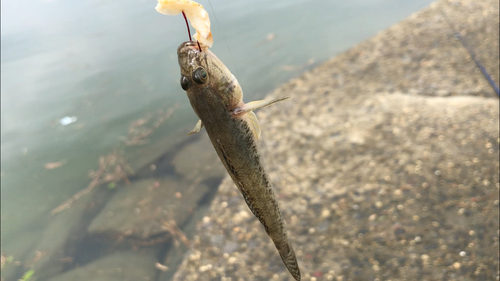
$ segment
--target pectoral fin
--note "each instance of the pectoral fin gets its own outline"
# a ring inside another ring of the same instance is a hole
[[[242,107],[234,109],[233,114],[234,115],[240,116],[244,114],[255,110],[261,108],[268,106],[277,102],[282,101],[289,98],[289,95],[285,97],[271,100],[262,100],[250,102],[246,104]]]
[[[255,113],[250,111],[250,112],[247,113],[248,121],[250,128],[256,139],[257,140],[259,140],[260,139],[261,131],[260,125]]]
[[[193,135],[191,134],[199,133],[201,130],[203,126],[203,124],[201,120],[199,120],[195,126],[188,134],[188,136]]]

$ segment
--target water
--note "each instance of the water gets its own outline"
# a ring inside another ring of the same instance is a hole
[[[176,58],[176,47],[188,38],[182,16],[168,17],[155,12],[156,1],[134,0],[114,1],[100,0],[78,1],[41,0],[28,3],[10,0],[2,1],[1,71],[1,221],[2,249],[15,238],[29,232],[27,244],[32,243],[51,220],[48,212],[88,184],[87,171],[96,168],[98,156],[109,153],[125,134],[130,123],[149,112],[181,105],[173,117],[150,136],[148,145],[129,148],[126,153],[141,155],[141,151],[150,149],[137,163],[145,163],[168,150],[168,145],[152,154],[151,147],[161,147],[161,141],[170,136],[187,132],[197,121],[179,84],[179,71]],[[200,1],[210,14],[214,39],[213,51],[234,73],[243,88],[246,101],[263,97],[276,87],[306,70],[395,23],[429,4],[431,0],[321,1],[290,0],[262,1],[235,1],[213,0],[210,5],[207,1]],[[50,170],[44,168],[44,163],[64,161],[63,167]],[[63,117],[77,117],[76,122],[63,126],[59,122]],[[14,255],[22,250],[10,245],[9,250]],[[276,39],[267,42],[266,37],[272,33]]]

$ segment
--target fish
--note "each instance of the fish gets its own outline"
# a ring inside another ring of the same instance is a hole
[[[191,105],[199,120],[189,135],[197,133],[204,127],[217,154],[251,211],[259,220],[278,251],[283,263],[295,280],[300,280],[301,276],[299,267],[295,253],[288,237],[277,201],[273,191],[271,180],[264,167],[258,144],[261,133],[259,122],[253,111],[289,98],[285,97],[271,100],[262,100],[244,103],[242,90],[236,78],[217,56],[209,50],[207,46],[199,45],[194,41],[186,41],[179,46],[177,52],[181,75],[180,83],[182,89],[186,92]]]

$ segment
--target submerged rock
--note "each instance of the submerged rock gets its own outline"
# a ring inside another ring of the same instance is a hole
[[[204,178],[221,178],[225,176],[226,172],[215,151],[204,129],[202,129],[201,135],[198,140],[189,144],[179,151],[172,162],[177,173],[182,175],[188,179],[196,179],[199,175],[203,175]]]
[[[182,226],[186,220],[197,206],[198,202],[211,190],[205,185],[198,182],[191,182],[183,181],[173,177],[162,178],[138,180],[128,185],[122,186],[106,205],[98,216],[93,220],[87,231],[92,235],[111,235],[117,237],[126,237],[139,240],[147,240],[162,234],[166,234],[165,223],[173,220],[178,226]]]
[[[35,245],[29,248],[25,257],[14,257],[26,261],[17,270],[18,279],[24,272],[31,270],[34,272],[33,279],[40,280],[44,280],[60,273],[68,266],[72,266],[72,246],[85,235],[85,227],[89,224],[89,219],[97,213],[110,196],[110,191],[102,188],[97,188],[91,193],[82,197],[73,203],[70,208],[50,218],[50,222]],[[10,281],[9,277],[5,276],[3,270],[1,275]]]

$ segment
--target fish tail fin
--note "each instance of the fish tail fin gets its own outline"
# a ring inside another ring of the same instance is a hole
[[[295,280],[300,281],[301,279],[300,269],[299,268],[295,253],[292,246],[289,241],[282,247],[278,247],[278,251],[283,262],[288,270],[294,278]]]

